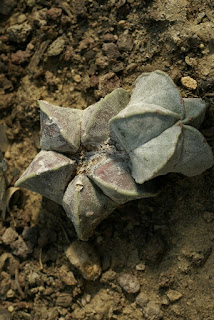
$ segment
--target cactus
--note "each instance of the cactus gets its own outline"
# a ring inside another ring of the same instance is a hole
[[[98,102],[84,110],[65,108],[52,105],[44,101],[39,101],[41,112],[41,151],[16,183],[17,186],[22,186],[39,193],[62,205],[68,217],[72,220],[78,236],[82,240],[87,240],[93,233],[96,226],[120,205],[130,200],[155,196],[159,193],[154,178],[172,172],[177,172],[189,176],[198,175],[213,165],[213,155],[211,149],[202,135],[197,129],[203,120],[207,105],[200,99],[182,99],[178,90],[169,76],[160,70],[150,73],[144,73],[136,80],[134,89],[130,99],[128,92],[123,89],[117,89]]]

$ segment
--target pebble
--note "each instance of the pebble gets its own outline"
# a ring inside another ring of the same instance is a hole
[[[82,297],[81,302],[84,307],[87,303],[90,303],[91,299],[91,295],[90,294],[86,294]]]
[[[21,24],[27,20],[27,18],[25,14],[20,14],[17,18],[17,23],[20,24]]]
[[[68,258],[72,265],[74,265],[81,273],[84,279],[93,281],[97,279],[101,274],[102,271],[100,263],[100,259],[97,253],[93,247],[88,243],[79,241],[80,240],[76,240],[67,248],[66,253],[67,258]]]
[[[133,47],[133,41],[130,35],[128,34],[123,34],[119,36],[117,43],[119,50],[124,51],[131,51]]]
[[[114,42],[115,40],[115,36],[113,34],[109,33],[103,35],[103,40],[106,42]]]
[[[140,289],[140,284],[138,280],[135,276],[134,276],[130,274],[124,273],[119,276],[118,281],[119,285],[128,293],[137,293]]]
[[[11,304],[8,308],[8,310],[11,314],[14,310],[14,308]]]
[[[24,258],[30,253],[30,250],[21,236],[17,235],[19,234],[11,228],[7,228],[2,236],[2,240],[4,244],[9,245],[12,250],[13,254]]]
[[[11,244],[18,239],[19,236],[17,232],[15,231],[10,227],[8,228],[7,228],[2,236],[2,240],[4,244],[9,245]]]
[[[73,78],[75,82],[80,83],[82,80],[81,76],[77,74],[76,75],[75,74]]]
[[[195,90],[197,87],[197,81],[192,78],[188,76],[184,77],[182,77],[181,80],[182,85],[186,88],[191,90]]]
[[[144,263],[140,263],[136,265],[136,270],[139,271],[145,271],[146,267]]]
[[[142,307],[143,308],[146,306],[149,300],[149,298],[144,292],[140,292],[136,298],[136,304]]]
[[[56,56],[60,55],[63,51],[65,46],[65,41],[62,37],[58,37],[55,41],[53,41],[51,45],[49,47],[47,51],[47,55],[50,56]]]
[[[16,52],[11,54],[11,59],[12,63],[19,65],[28,61],[31,55],[27,50],[25,51],[19,50]]]
[[[169,305],[169,301],[167,297],[165,296],[163,296],[161,300],[161,304],[165,306]]]
[[[160,309],[159,305],[156,303],[152,301],[150,301],[147,305],[144,310],[144,315],[146,319],[151,320],[159,320],[163,317],[163,313]]]
[[[9,289],[7,293],[7,298],[11,298],[14,297],[15,293],[12,289]]]
[[[186,64],[191,65],[189,66],[193,66],[192,67],[197,65],[197,60],[194,58],[192,58],[188,56],[186,56],[185,59]]]
[[[120,87],[121,86],[121,82],[117,75],[115,73],[111,72],[108,73],[99,77],[98,92],[97,92],[99,96],[103,97],[107,94],[114,90],[115,89]]]
[[[60,293],[56,300],[56,306],[59,306],[65,308],[71,307],[73,298],[72,299],[72,295],[67,293]]]
[[[47,12],[47,16],[49,19],[56,20],[60,17],[62,13],[62,9],[60,8],[55,8],[54,7],[50,8]]]
[[[175,290],[170,290],[167,292],[167,296],[170,301],[170,302],[174,302],[178,300],[182,297],[182,294],[179,292]]]
[[[77,280],[76,280],[72,271],[69,271],[68,267],[64,265],[62,265],[59,269],[59,276],[62,281],[67,285],[69,286],[73,286],[77,284]]]
[[[120,57],[120,51],[119,53],[118,47],[115,43],[111,42],[109,43],[104,43],[102,47],[102,49],[106,55],[109,59],[118,59],[116,58]]]
[[[32,28],[29,24],[25,22],[26,23],[21,24],[17,24],[10,27],[7,30],[9,38],[9,40],[18,43],[22,43],[26,41],[28,37],[32,30]]]

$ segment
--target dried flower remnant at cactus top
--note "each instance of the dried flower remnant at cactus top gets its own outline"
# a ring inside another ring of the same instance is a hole
[[[17,186],[22,186],[39,193],[62,205],[68,217],[72,220],[78,236],[81,240],[87,240],[93,233],[96,226],[121,204],[134,199],[144,198],[154,196],[158,193],[154,178],[172,172],[177,172],[189,176],[198,175],[213,165],[213,155],[211,149],[198,129],[203,120],[207,106],[201,99],[191,98],[182,99],[178,90],[174,83],[168,75],[160,71],[150,73],[144,73],[136,80],[134,89],[130,98],[128,92],[123,89],[117,89],[98,102],[84,110],[65,108],[52,105],[44,101],[39,101],[41,112],[41,151],[16,183]]]

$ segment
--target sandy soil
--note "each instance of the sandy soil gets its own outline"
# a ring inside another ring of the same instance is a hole
[[[130,202],[117,210],[97,228],[95,234],[87,244],[93,253],[88,259],[93,264],[94,255],[102,274],[94,281],[84,279],[80,270],[71,264],[65,252],[66,247],[77,238],[73,227],[60,206],[25,189],[26,202],[23,206],[15,205],[0,224],[0,319],[26,320],[30,319],[91,320],[112,319],[119,320],[138,319],[156,320],[163,319],[214,320],[214,314],[214,188],[213,184],[214,172],[212,168],[200,176],[191,178],[176,175],[167,175],[162,193],[155,198]],[[1,0],[0,5],[0,124],[6,125],[9,146],[4,156],[8,163],[7,178],[11,187],[39,150],[39,109],[35,101],[42,99],[62,106],[83,109],[119,86],[131,90],[135,79],[140,73],[159,69],[168,73],[179,87],[183,97],[200,97],[206,100],[209,107],[201,130],[212,147],[214,142],[214,5],[212,0],[203,1],[195,0],[141,0],[77,0],[58,1],[50,0]],[[197,81],[196,89],[191,81],[186,87],[181,81],[186,75]]]

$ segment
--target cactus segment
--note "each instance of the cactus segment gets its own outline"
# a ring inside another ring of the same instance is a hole
[[[177,122],[180,118],[178,115],[157,105],[149,104],[135,104],[133,105],[129,105],[116,116],[112,118],[109,124],[111,129],[114,133],[127,152],[130,152],[150,140],[156,137],[162,133],[166,129],[170,127]]]
[[[144,73],[137,78],[135,82],[135,86],[130,99],[129,105],[138,104],[138,103],[143,104],[154,104],[160,106],[173,112],[178,114],[181,119],[184,116],[184,112],[182,103],[182,99],[179,91],[175,84],[169,76],[165,73],[161,71],[157,70],[157,71],[150,73]]]
[[[129,93],[125,90],[121,88],[116,89],[98,102],[84,110],[82,123],[81,136],[81,141],[83,145],[91,144],[95,145],[99,143],[103,142],[108,139],[109,135],[109,131],[108,124],[109,120],[124,108],[125,108],[129,101]]]
[[[117,203],[122,204],[128,201],[140,198],[144,198],[154,196],[155,191],[150,188],[147,189],[147,185],[140,185],[136,184],[126,163],[126,162],[119,159],[114,159],[109,157],[102,161],[98,165],[93,168],[91,173],[89,176],[93,181],[103,192],[105,194],[111,199]]]
[[[193,127],[186,125],[182,125],[182,140],[183,140],[181,156],[174,169],[173,172],[178,172],[190,177],[198,175],[205,171],[213,166],[213,154],[211,149],[204,137],[198,130]]]
[[[157,176],[165,174],[169,172],[173,171],[174,166],[177,162],[181,149],[180,143],[178,143],[181,136],[182,129],[178,124],[177,126],[173,126],[166,130],[161,134],[157,137],[149,141],[136,149],[129,154],[131,159],[132,167],[132,175],[137,183],[142,184],[146,181],[150,180]]]
[[[199,128],[204,119],[205,113],[207,108],[207,104],[202,100],[198,98],[185,98],[183,99],[184,103],[185,116],[183,122],[185,124],[189,124],[194,127],[197,128]]]
[[[40,143],[43,150],[50,150],[65,153],[76,153],[80,146],[80,127],[82,112],[82,110],[65,108],[59,107],[51,104],[45,101],[40,100],[38,103],[40,107],[41,137]]]
[[[73,179],[68,186],[64,195],[63,202],[63,207],[67,215],[72,221],[78,236],[82,240],[87,240],[93,234],[94,230],[98,224],[108,216],[118,205],[102,193],[102,191],[84,174],[80,174]]]
[[[61,204],[64,192],[69,182],[75,173],[75,161],[71,160],[65,156],[61,154],[51,151],[45,151],[41,150],[31,163],[27,169],[14,185],[16,186],[23,187],[40,194],[60,204]]]

